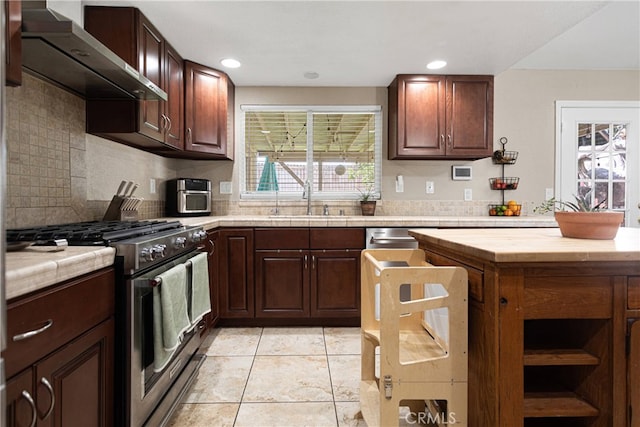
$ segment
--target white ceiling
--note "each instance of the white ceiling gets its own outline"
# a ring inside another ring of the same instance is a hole
[[[510,68],[541,69],[640,69],[640,0],[590,1],[379,1],[316,1],[294,0],[287,1],[149,0],[82,0],[84,4],[137,6],[185,58],[226,71],[237,86],[387,86],[397,73],[427,73],[426,63],[434,59],[446,59],[449,65],[433,74],[498,74]],[[220,64],[220,59],[232,56],[243,63],[239,69],[226,70]],[[311,80],[304,77],[305,72],[317,72],[320,78]]]

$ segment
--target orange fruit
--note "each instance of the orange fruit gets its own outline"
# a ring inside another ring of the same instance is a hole
[[[513,216],[513,212],[512,210],[508,208],[509,209],[505,210],[504,215],[507,216]]]

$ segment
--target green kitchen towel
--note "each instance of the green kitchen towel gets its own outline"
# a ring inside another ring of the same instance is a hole
[[[201,253],[190,259],[192,266],[191,295],[191,301],[189,315],[192,325],[196,324],[203,316],[211,311],[209,288],[208,259],[206,253]]]
[[[191,327],[187,311],[187,276],[185,264],[180,264],[157,276],[161,283],[153,289],[153,308],[154,328],[153,332],[154,342],[154,369],[157,373],[164,368],[181,341],[183,333]]]

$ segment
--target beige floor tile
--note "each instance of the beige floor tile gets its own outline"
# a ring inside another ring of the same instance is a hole
[[[335,401],[359,401],[360,369],[360,355],[328,355],[329,368],[333,391]]]
[[[240,402],[252,365],[253,357],[247,356],[224,357],[216,356],[208,356],[201,367],[197,378],[190,392],[185,401],[187,403],[199,403]]]
[[[328,369],[327,356],[256,356],[250,374],[243,398],[243,402],[288,402],[297,401],[308,402],[312,401],[319,402],[333,401],[333,398]]]
[[[348,328],[349,327],[335,328],[325,327],[324,332],[327,354],[355,354],[359,355],[361,352],[361,337],[360,328],[356,327]]]
[[[362,417],[360,410],[359,402],[335,402],[336,411],[338,423],[338,427],[367,427],[366,423]]]
[[[305,426],[314,427],[328,427],[337,426],[335,409],[333,402],[302,402],[298,403],[242,403],[240,407],[235,427],[254,427],[258,426],[263,427],[301,427]]]
[[[221,404],[182,404],[170,422],[169,427],[230,427],[234,426],[235,419],[240,405],[237,403],[225,403]]]
[[[257,355],[326,355],[322,327],[294,327],[292,328],[264,328],[257,351]]]
[[[217,328],[206,338],[203,346],[207,346],[207,350],[206,354],[209,356],[254,356],[262,333],[262,328],[255,328]]]

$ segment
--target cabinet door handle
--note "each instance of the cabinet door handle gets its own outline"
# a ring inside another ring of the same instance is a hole
[[[315,269],[316,262],[316,258],[314,254],[312,257],[312,269]]]
[[[449,133],[447,136],[448,145],[451,146],[452,140],[451,136]]]
[[[190,145],[191,144],[192,134],[191,128],[187,128],[187,141]]]
[[[21,394],[23,398],[27,401],[31,408],[32,414],[31,422],[28,427],[34,427],[36,423],[37,419],[37,412],[34,400],[33,399],[29,392],[25,390],[23,390]]]
[[[53,388],[48,380],[44,377],[42,377],[40,381],[42,385],[43,384],[50,394],[51,397],[51,401],[50,406],[46,413],[42,418],[42,420],[44,420],[48,418],[51,414],[54,408],[55,402],[55,396]]]
[[[210,240],[208,240],[211,246],[211,250],[208,254],[208,256],[212,256],[214,254],[215,250],[215,242],[209,239]]]
[[[304,255],[304,269],[308,269],[308,256],[306,255]]]
[[[12,339],[14,342],[24,340],[39,334],[45,331],[50,328],[53,324],[53,320],[52,319],[48,319],[45,323],[45,325],[38,329],[33,330],[23,333],[15,335],[14,335]]]
[[[161,116],[161,121],[160,128],[166,130],[167,128],[167,116],[163,114]]]
[[[171,119],[167,116],[165,116],[166,118],[167,124],[168,122],[168,127],[165,129],[168,131],[170,131],[172,127],[172,123]]]
[[[441,139],[441,143],[443,143],[444,145],[445,139],[444,134],[442,134],[440,135]]]

